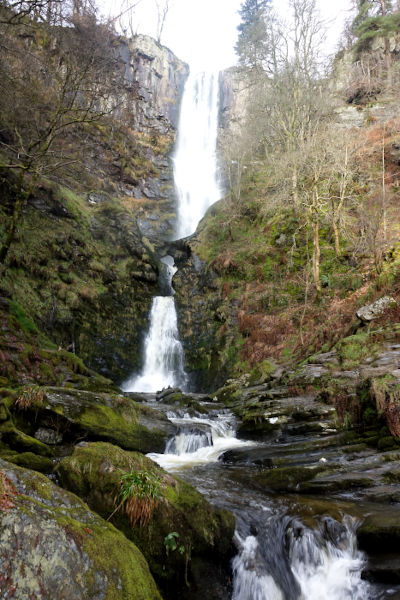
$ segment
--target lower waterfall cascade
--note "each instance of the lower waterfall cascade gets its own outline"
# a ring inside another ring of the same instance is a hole
[[[240,493],[234,480],[236,473],[222,464],[220,460],[226,450],[263,447],[263,443],[237,439],[235,433],[235,418],[225,409],[221,412],[214,411],[206,417],[170,411],[166,413],[169,418],[178,428],[176,435],[168,441],[164,454],[148,454],[151,458],[171,473],[179,475],[194,485],[217,506],[231,510],[236,515],[237,525],[235,540],[238,552],[232,563],[233,578],[231,600],[373,600],[390,597],[379,593],[370,583],[362,579],[362,572],[367,558],[357,547],[356,535],[357,519],[344,514],[341,522],[326,515],[317,518],[315,529],[311,527],[299,517],[291,516],[284,505],[272,497],[241,485]]]
[[[123,384],[122,389],[127,392],[155,392],[166,387],[180,387],[185,390],[187,378],[184,368],[184,351],[178,335],[177,315],[173,295],[172,278],[176,270],[172,257],[166,256],[161,259],[160,287],[165,290],[167,295],[153,298],[150,316],[150,327],[144,343],[144,366],[141,374],[131,378]]]

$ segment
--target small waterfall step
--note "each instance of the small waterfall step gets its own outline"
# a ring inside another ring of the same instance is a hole
[[[173,258],[165,255],[161,260],[162,267],[159,275],[160,291],[167,295],[154,297],[150,313],[150,327],[144,343],[144,364],[141,374],[132,376],[121,388],[126,392],[156,392],[161,389],[169,387],[186,387],[188,379],[184,369],[184,350],[179,338],[177,316],[173,295],[172,278],[176,271]]]

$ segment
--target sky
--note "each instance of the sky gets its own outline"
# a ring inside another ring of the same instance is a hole
[[[170,5],[161,39],[161,43],[168,47],[181,59],[190,64],[192,70],[219,70],[234,65],[236,61],[234,47],[237,37],[237,26],[240,21],[238,11],[242,0],[168,0]],[[328,33],[325,47],[328,54],[333,52],[340,36],[344,21],[352,4],[351,0],[317,0],[318,7],[328,28]],[[125,16],[125,26],[128,33],[144,33],[156,37],[157,25],[157,1],[161,6],[165,0],[123,0],[129,3],[137,2],[129,23]],[[122,6],[122,0],[101,0],[101,11],[105,16],[118,14]],[[281,15],[287,16],[287,0],[274,0],[275,7]]]

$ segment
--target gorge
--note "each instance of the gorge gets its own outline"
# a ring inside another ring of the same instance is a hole
[[[0,5],[1,75],[8,82],[0,101],[0,253],[1,257],[0,313],[0,596],[6,600],[173,600],[397,600],[400,596],[400,391],[400,347],[398,210],[400,126],[394,69],[389,90],[384,72],[372,92],[346,53],[338,58],[333,79],[293,93],[307,114],[297,122],[298,103],[287,100],[293,81],[310,81],[283,69],[264,80],[259,69],[232,68],[221,73],[195,74],[167,48],[143,34],[126,39],[92,18],[55,26],[33,13],[14,22],[13,7]],[[59,106],[83,118],[51,139],[51,151],[29,163],[25,148],[42,136]],[[297,129],[288,146],[285,133],[287,110]],[[364,96],[357,107],[346,99]],[[372,56],[386,64],[378,47]],[[93,89],[97,101],[85,103]]]

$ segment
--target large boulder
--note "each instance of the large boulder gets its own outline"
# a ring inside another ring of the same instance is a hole
[[[166,598],[191,598],[212,597],[211,588],[214,582],[228,580],[230,573],[229,562],[233,552],[232,542],[235,524],[234,517],[226,511],[216,510],[190,485],[179,478],[171,476],[149,458],[137,453],[124,451],[108,443],[83,443],[76,447],[73,455],[62,460],[57,469],[62,485],[75,492],[87,501],[90,507],[106,518],[114,512],[118,499],[121,475],[132,471],[151,474],[160,481],[161,486],[157,505],[153,507],[150,520],[144,527],[137,523],[132,526],[126,513],[121,507],[112,517],[112,522],[141,549],[156,580],[160,584]],[[177,547],[169,552],[165,539],[174,532]]]
[[[373,303],[362,307],[357,311],[356,316],[362,321],[366,323],[370,322],[378,318],[384,314],[388,309],[393,308],[397,306],[396,300],[392,297],[388,296],[384,296]]]
[[[367,516],[357,532],[357,536],[360,547],[368,552],[377,553],[398,552],[400,541],[400,511],[396,508],[386,512],[379,512]]]
[[[162,600],[143,556],[136,546],[112,525],[90,511],[87,505],[72,493],[61,489],[44,476],[0,460],[0,595],[3,599],[24,600],[31,598],[38,600],[133,600]]]

